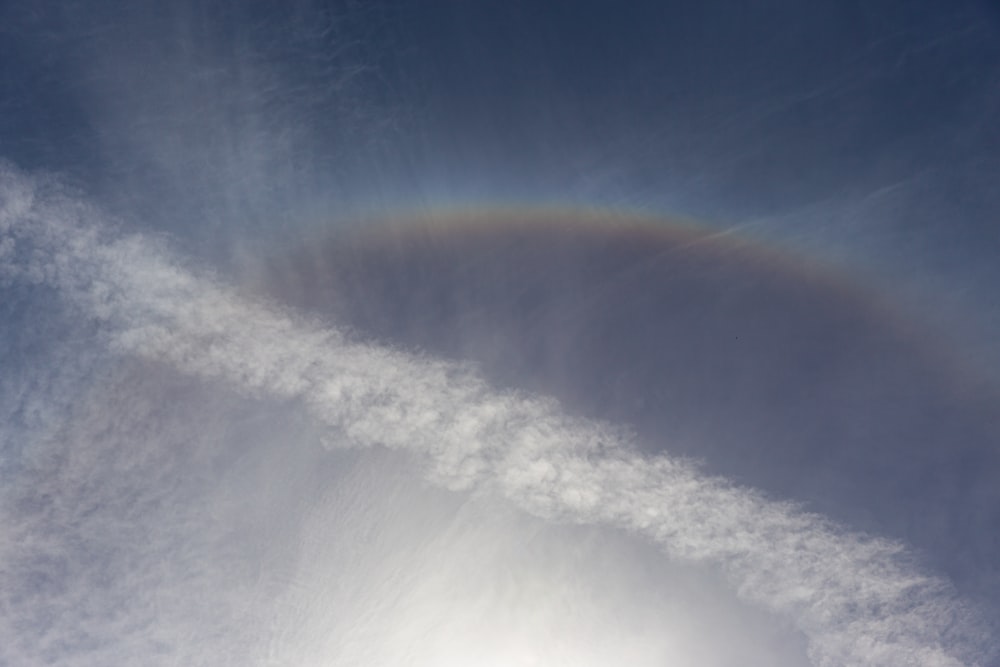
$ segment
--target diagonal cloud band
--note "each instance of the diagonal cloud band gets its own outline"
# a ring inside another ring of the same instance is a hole
[[[492,389],[469,368],[360,341],[273,305],[242,296],[201,271],[192,270],[154,239],[112,231],[97,209],[47,183],[4,166],[0,171],[0,273],[3,284],[36,283],[56,289],[81,316],[100,323],[108,345],[121,352],[165,363],[183,372],[225,383],[237,390],[305,403],[315,418],[331,428],[330,447],[379,445],[414,452],[427,462],[429,478],[446,488],[498,494],[526,512],[553,520],[611,525],[656,543],[669,557],[719,567],[742,598],[788,618],[808,637],[810,657],[816,665],[978,665],[986,638],[976,614],[958,598],[945,580],[923,572],[899,543],[854,533],[819,516],[702,473],[685,461],[640,455],[627,432],[608,424],[567,416],[553,400]]]

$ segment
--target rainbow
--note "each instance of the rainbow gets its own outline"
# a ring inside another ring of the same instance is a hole
[[[322,264],[326,253],[365,252],[377,247],[402,252],[416,244],[488,243],[503,238],[519,237],[529,244],[531,237],[552,239],[557,235],[569,240],[577,236],[614,238],[620,244],[645,247],[660,260],[687,255],[710,259],[814,293],[832,308],[848,309],[899,341],[934,366],[947,371],[953,384],[981,386],[984,382],[953,351],[951,343],[925,325],[915,313],[895,303],[890,293],[855,267],[846,268],[769,239],[750,236],[740,227],[726,227],[691,217],[600,208],[547,204],[513,205],[456,205],[412,210],[402,209],[306,225],[300,234],[270,253],[271,259],[282,265],[288,258]]]

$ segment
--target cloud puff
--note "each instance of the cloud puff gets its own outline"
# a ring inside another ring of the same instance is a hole
[[[721,570],[742,598],[791,620],[808,638],[810,657],[816,665],[958,665],[976,661],[985,642],[976,618],[941,579],[920,571],[900,544],[850,532],[818,516],[704,474],[684,461],[640,455],[625,431],[605,423],[569,417],[550,399],[493,390],[466,367],[363,342],[270,304],[244,297],[204,272],[190,268],[152,238],[113,231],[84,200],[58,193],[58,188],[6,168],[0,174],[0,243],[6,284],[41,284],[56,290],[80,319],[93,324],[111,351],[161,363],[185,374],[223,382],[248,395],[299,401],[329,430],[328,447],[382,446],[413,453],[425,463],[429,479],[447,488],[501,496],[531,515],[563,522],[612,526],[651,541],[672,558],[711,565]]]

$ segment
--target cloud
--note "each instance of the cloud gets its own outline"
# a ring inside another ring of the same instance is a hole
[[[743,599],[791,620],[808,639],[810,657],[816,665],[959,665],[984,659],[980,624],[943,580],[921,571],[901,544],[851,532],[818,516],[702,473],[685,461],[640,455],[626,431],[609,424],[566,416],[553,400],[491,389],[469,368],[364,342],[271,304],[241,295],[204,271],[189,267],[154,238],[117,231],[79,197],[60,192],[58,186],[6,167],[0,170],[0,276],[9,285],[37,284],[56,289],[76,316],[94,325],[110,351],[159,363],[190,376],[223,382],[246,395],[299,401],[328,429],[327,446],[332,448],[381,446],[412,453],[425,463],[428,478],[445,488],[499,496],[534,516],[561,522],[612,526],[654,543],[673,559],[716,566]]]

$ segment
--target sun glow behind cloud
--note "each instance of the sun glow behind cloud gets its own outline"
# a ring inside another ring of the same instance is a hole
[[[406,474],[407,463],[377,457],[345,488],[331,489],[306,529],[308,545],[295,578],[305,585],[282,596],[276,621],[285,644],[277,651],[297,664],[448,665],[602,665],[625,659],[632,665],[726,665],[738,661],[747,665],[801,664],[798,641],[788,643],[788,628],[734,602],[706,571],[671,567],[654,553],[616,534],[594,528],[546,525],[485,497],[469,502],[425,488]],[[367,527],[361,566],[342,553],[358,534],[342,521],[345,506]],[[358,493],[358,487],[393,488],[391,501]],[[724,626],[728,642],[716,646],[703,640]],[[344,573],[360,573],[357,581]]]

